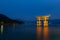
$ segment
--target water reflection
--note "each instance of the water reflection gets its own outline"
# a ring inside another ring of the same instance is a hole
[[[44,27],[43,32],[43,40],[49,40],[48,34],[49,36],[48,31],[48,27]]]
[[[13,24],[13,32],[15,30],[16,24]]]
[[[47,35],[49,35],[48,30],[48,22],[46,20],[44,23],[44,29],[41,25],[37,24],[37,40],[49,40],[49,36]],[[42,31],[43,29],[43,33]],[[43,34],[43,35],[42,36],[42,34]]]
[[[37,40],[41,40],[41,36],[42,28],[41,26],[37,24],[37,31],[36,29],[37,33]]]
[[[18,25],[14,26],[16,25],[12,26],[8,26],[2,25],[1,26],[1,30],[0,28],[1,33],[0,34],[3,33],[3,35],[0,35],[0,39],[11,40],[19,40],[17,39],[22,40],[36,40],[36,36],[37,36],[37,40],[60,40],[60,30],[59,32],[60,27],[56,27],[55,29],[55,27],[51,27],[51,25],[48,29],[48,23],[43,24],[46,26],[43,27],[40,25],[38,23],[36,28],[35,26],[30,24],[27,26],[28,25],[24,25],[20,26],[22,25]],[[3,31],[3,26],[4,26],[4,34]],[[14,28],[14,32],[13,30]]]

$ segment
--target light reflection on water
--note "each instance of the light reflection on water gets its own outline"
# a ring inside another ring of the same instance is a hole
[[[43,24],[37,23],[37,40],[49,40],[48,37],[48,22],[46,20],[44,23],[44,27],[42,28],[41,24],[42,25]],[[42,31],[43,30],[43,33]]]
[[[7,40],[60,40],[60,30],[59,32],[60,28],[58,27],[52,27],[54,26],[50,27],[48,26],[44,27],[37,25],[37,28],[35,24],[27,24],[29,25],[23,24],[25,25],[16,25],[15,27],[9,26],[4,26],[4,29],[2,37],[0,34],[0,39]]]
[[[43,32],[43,40],[49,40],[49,36],[47,35],[49,35],[48,30],[49,32],[48,27],[44,27]]]
[[[42,30],[42,27],[41,26],[37,26],[36,32],[37,30],[37,40],[41,40],[41,36],[42,32],[41,34]]]

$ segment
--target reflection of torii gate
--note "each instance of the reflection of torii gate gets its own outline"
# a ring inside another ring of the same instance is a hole
[[[48,16],[39,16],[35,17],[37,18],[37,25],[40,26],[41,26],[41,20],[44,20],[44,26],[48,26],[48,21],[47,20],[49,19],[50,15],[46,15]]]

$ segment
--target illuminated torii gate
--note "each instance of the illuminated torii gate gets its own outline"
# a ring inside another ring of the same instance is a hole
[[[48,16],[39,16],[35,17],[37,18],[37,26],[41,26],[41,20],[44,20],[44,27],[47,26],[48,26],[48,20],[50,16],[51,15],[46,15]]]

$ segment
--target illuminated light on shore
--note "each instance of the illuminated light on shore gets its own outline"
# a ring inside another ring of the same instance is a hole
[[[3,25],[1,25],[1,35],[3,32]]]
[[[1,22],[1,34],[3,34],[3,23],[5,22]]]

